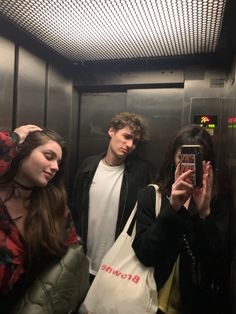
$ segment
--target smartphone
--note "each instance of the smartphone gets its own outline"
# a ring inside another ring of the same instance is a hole
[[[203,169],[203,147],[200,145],[182,145],[181,148],[181,154],[180,161],[181,173],[185,172],[190,169],[194,171],[189,179],[188,179],[191,184],[195,187],[202,187]]]

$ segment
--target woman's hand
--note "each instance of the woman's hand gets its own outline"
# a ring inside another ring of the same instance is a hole
[[[19,144],[23,143],[25,139],[29,134],[29,133],[37,131],[42,131],[42,128],[39,127],[35,125],[29,124],[27,125],[23,125],[15,129],[14,132],[18,134],[20,138],[20,140]]]
[[[211,167],[210,161],[203,161],[203,184],[202,188],[198,189],[196,189],[193,195],[194,200],[198,211],[201,218],[206,218],[210,213],[210,205],[212,192],[213,174],[212,165]]]
[[[172,189],[170,199],[169,199],[172,206],[173,207],[177,210],[179,210],[185,203],[193,193],[195,190],[193,186],[189,183],[193,172],[192,170],[189,170],[183,173],[181,173],[180,166],[180,164],[178,164],[175,171],[175,181],[172,186]]]

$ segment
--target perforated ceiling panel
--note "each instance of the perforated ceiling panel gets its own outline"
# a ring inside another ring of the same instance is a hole
[[[0,14],[26,31],[45,44],[69,59],[75,62],[81,61],[152,58],[167,56],[192,55],[210,53],[215,51],[220,34],[225,7],[226,0],[4,0],[0,0]]]

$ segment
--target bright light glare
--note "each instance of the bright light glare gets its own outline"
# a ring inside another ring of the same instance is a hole
[[[215,52],[221,29],[226,0],[94,0],[22,0],[8,1],[0,0],[0,13],[33,35],[42,42],[73,61],[123,59],[153,58],[165,56],[189,55]]]

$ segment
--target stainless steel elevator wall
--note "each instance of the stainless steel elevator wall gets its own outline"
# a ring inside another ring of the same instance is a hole
[[[71,165],[75,164],[77,148],[78,111],[78,93],[73,90],[73,79],[64,73],[46,60],[36,55],[23,47],[4,37],[0,36],[0,126],[1,130],[10,131],[17,126],[30,123],[51,128],[61,134],[68,144],[69,157],[67,165]],[[67,185],[70,186],[72,182],[70,172],[72,169],[68,166],[67,176]]]

